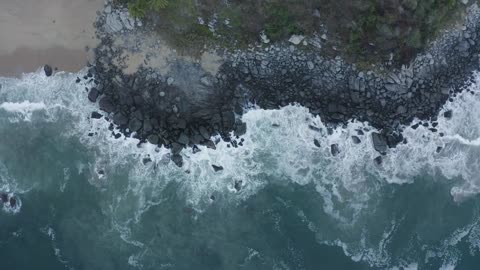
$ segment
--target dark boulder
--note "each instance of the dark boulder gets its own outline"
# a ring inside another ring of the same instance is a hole
[[[202,125],[199,129],[200,134],[205,140],[209,140],[211,136],[207,129],[203,126]]]
[[[222,166],[212,165],[212,169],[213,168],[215,172],[222,171],[224,168]]]
[[[142,128],[142,121],[141,121],[136,118],[134,118],[129,121],[128,126],[130,130],[130,131],[135,132],[141,129],[139,128]]]
[[[387,134],[385,137],[387,141],[387,143],[390,148],[394,148],[397,145],[403,141],[403,139],[404,139],[402,134],[398,132],[394,132]]]
[[[99,101],[99,105],[100,109],[108,113],[113,113],[111,112],[115,111],[115,106],[111,99],[108,97],[104,97]]]
[[[99,119],[103,117],[102,116],[100,113],[96,112],[92,112],[91,114],[91,118],[95,119]]]
[[[150,119],[147,119],[143,121],[143,131],[145,134],[149,134],[153,129],[152,123],[151,123]]]
[[[147,164],[152,162],[152,159],[148,157],[147,158],[143,158],[142,162],[144,165],[148,165]]]
[[[181,133],[178,139],[177,138],[177,142],[183,145],[188,145],[189,141],[189,137],[184,133]]]
[[[340,152],[338,144],[332,144],[331,147],[331,154],[334,156],[338,155]]]
[[[94,102],[96,102],[99,95],[100,94],[98,90],[96,89],[98,88],[93,87],[89,92],[88,97],[89,101]]]
[[[243,181],[241,180],[237,180],[236,182],[235,180],[234,187],[237,192],[239,192],[241,189]]]
[[[237,136],[241,136],[245,134],[247,129],[246,123],[242,122],[237,124],[236,125],[234,132],[234,135]]]
[[[149,135],[147,138],[147,141],[152,144],[157,145],[159,142],[159,137],[157,135],[151,134],[153,135]]]
[[[207,140],[205,143],[205,146],[210,149],[214,149],[215,151],[216,147],[215,143],[211,140]]]
[[[379,133],[373,132],[372,135],[372,141],[374,149],[378,152],[385,155],[388,147],[386,139],[383,135]]]
[[[186,120],[181,118],[176,122],[175,128],[176,127],[177,129],[181,129],[182,130],[186,128],[187,124]]]
[[[320,148],[321,146],[320,142],[316,139],[314,139],[314,144],[315,146]]]
[[[234,111],[224,111],[226,112],[222,112],[222,123],[224,128],[227,129],[233,129],[235,122],[235,116],[233,112]]]
[[[357,136],[353,136],[351,137],[354,144],[360,144],[361,142],[360,138]]]
[[[17,201],[15,197],[10,197],[9,202],[11,208],[16,207],[17,203]]]
[[[453,115],[453,114],[452,110],[447,110],[449,111],[444,112],[444,114],[443,114],[446,119],[451,119]]]
[[[194,145],[192,149],[192,152],[195,154],[199,152],[201,152],[201,150],[197,147],[199,146]]]
[[[113,117],[113,122],[118,125],[121,126],[128,124],[128,118],[121,113],[119,112],[120,113],[116,113]]]
[[[0,195],[0,199],[3,203],[7,203],[8,201],[8,194],[6,193],[1,193]]]
[[[183,150],[184,146],[181,144],[175,142],[171,144],[173,145],[172,146],[171,150],[174,155],[180,154],[179,153]]]
[[[171,159],[175,165],[179,166],[177,167],[182,167],[183,165],[183,159],[181,155],[177,154],[176,154],[172,156]]]
[[[51,66],[49,65],[44,65],[44,71],[46,76],[48,77],[52,76],[53,72],[53,70]]]
[[[374,159],[375,164],[380,165],[383,163],[382,156],[379,156]]]

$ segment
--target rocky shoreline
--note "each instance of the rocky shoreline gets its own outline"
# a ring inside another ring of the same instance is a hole
[[[221,51],[221,63],[216,71],[206,70],[202,64],[176,55],[165,70],[155,66],[149,66],[148,54],[138,69],[129,74],[125,72],[126,51],[141,51],[142,44],[117,41],[125,36],[130,35],[140,40],[151,34],[149,29],[127,15],[125,10],[115,9],[108,5],[96,24],[101,44],[95,49],[96,60],[84,80],[95,80],[96,86],[88,90],[88,100],[99,103],[99,108],[106,113],[114,136],[119,137],[119,133],[138,138],[142,142],[147,142],[172,149],[172,159],[178,166],[182,165],[181,150],[191,146],[195,152],[199,150],[196,144],[216,148],[212,136],[219,135],[233,147],[242,146],[241,135],[245,133],[247,127],[241,121],[241,116],[246,106],[253,103],[265,109],[275,109],[295,102],[310,109],[311,113],[320,116],[324,122],[334,125],[342,124],[354,119],[368,122],[382,132],[371,136],[375,149],[382,154],[402,141],[402,127],[411,124],[414,119],[427,120],[432,123],[431,132],[440,132],[434,128],[436,117],[444,103],[467,85],[479,63],[480,43],[480,10],[475,3],[470,9],[465,24],[457,29],[451,29],[408,65],[399,70],[388,70],[383,68],[373,71],[362,71],[338,57],[333,59],[321,56],[314,50],[309,50],[302,47],[303,36],[297,40],[230,53]],[[101,114],[94,112],[91,118],[102,118]],[[332,154],[336,155],[339,150],[332,146]],[[419,123],[413,123],[414,129]]]

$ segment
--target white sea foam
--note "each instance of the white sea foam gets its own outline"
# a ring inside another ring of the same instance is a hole
[[[12,114],[23,116],[9,121],[30,120],[33,112],[40,110],[46,115],[34,121],[65,121],[65,127],[60,131],[63,136],[79,138],[80,142],[91,151],[96,160],[90,164],[91,183],[101,188],[107,188],[115,179],[110,177],[122,168],[128,176],[126,187],[111,203],[110,208],[114,226],[126,241],[140,247],[144,244],[132,239],[130,225],[139,223],[144,212],[154,206],[162,203],[161,191],[172,181],[177,182],[191,206],[201,212],[203,208],[211,203],[210,196],[214,195],[230,202],[246,199],[268,184],[292,182],[301,185],[313,184],[323,199],[323,211],[347,228],[353,228],[358,220],[369,209],[371,201],[383,185],[411,183],[416,176],[427,173],[434,176],[440,174],[449,179],[457,181],[450,193],[455,201],[462,201],[480,192],[480,110],[471,109],[480,107],[480,95],[465,92],[444,106],[443,111],[453,109],[453,119],[445,119],[440,112],[436,134],[421,126],[417,129],[406,127],[404,135],[408,142],[388,151],[380,166],[372,160],[380,155],[373,149],[370,134],[375,131],[366,123],[354,121],[343,127],[336,128],[329,136],[326,126],[319,117],[312,116],[307,109],[300,106],[292,105],[276,110],[251,109],[242,116],[247,125],[247,132],[243,137],[245,146],[237,148],[229,147],[227,142],[220,142],[215,150],[200,146],[201,152],[195,154],[189,149],[182,152],[185,163],[184,168],[177,168],[168,158],[169,150],[146,144],[138,146],[138,140],[123,137],[115,140],[108,129],[109,123],[102,119],[98,120],[87,117],[98,107],[87,101],[83,84],[74,84],[75,78],[84,74],[69,74],[60,72],[48,79],[40,72],[25,75],[22,79],[0,79],[0,108]],[[360,254],[339,239],[324,239],[319,235],[321,241],[341,246],[353,259],[368,261],[375,265],[382,265],[390,259],[379,247],[364,246],[368,252]],[[334,157],[329,151],[332,144],[339,145],[340,153]],[[216,172],[211,168],[212,164],[224,166],[224,171]],[[395,227],[386,228],[384,241],[388,241],[388,236]],[[350,137],[354,135],[360,136],[361,143],[355,144]],[[141,160],[147,156],[153,161],[145,166]],[[242,189],[238,191],[234,188],[235,182],[241,182]],[[314,139],[320,141],[320,147],[315,146]],[[479,85],[473,84],[470,89],[476,90]],[[357,130],[363,130],[365,135],[358,135]],[[314,229],[314,224],[310,222],[309,227]],[[91,131],[95,136],[87,136]],[[437,153],[438,147],[443,148]]]
[[[43,110],[47,107],[45,105],[43,102],[37,103],[32,103],[28,101],[18,102],[5,102],[0,104],[0,109],[1,109],[14,115],[10,119],[13,123],[16,119],[18,121],[22,120],[23,121],[31,121],[32,114],[36,111]]]

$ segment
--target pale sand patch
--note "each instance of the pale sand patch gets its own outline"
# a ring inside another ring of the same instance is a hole
[[[165,76],[170,72],[171,64],[175,63],[179,60],[183,60],[189,62],[198,63],[204,70],[212,75],[216,74],[223,63],[223,58],[213,52],[204,51],[199,58],[180,54],[166,43],[159,34],[152,33],[147,36],[134,32],[130,32],[117,36],[114,42],[114,47],[126,49],[122,52],[121,62],[116,61],[119,59],[114,59],[114,64],[123,67],[124,74],[133,74],[142,66],[148,68],[152,68],[158,71],[161,75]],[[135,49],[132,49],[133,44],[138,44]]]
[[[218,71],[220,67],[223,62],[223,58],[216,54],[208,52],[204,52],[201,56],[200,63],[203,69],[212,74],[213,75],[215,75]]]
[[[102,9],[104,0],[0,0],[0,76],[17,76],[24,72],[31,72],[46,64],[50,64],[62,70],[77,71],[83,67],[88,60],[92,60],[92,52],[84,51],[87,46],[93,49],[97,44],[93,24],[96,18],[96,12]]]

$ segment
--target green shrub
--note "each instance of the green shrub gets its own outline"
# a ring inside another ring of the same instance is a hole
[[[128,7],[129,11],[132,16],[137,18],[141,18],[145,17],[146,13],[147,12],[151,10],[155,11],[159,11],[166,8],[168,6],[169,2],[168,0],[135,0],[132,2],[128,2]]]
[[[285,6],[279,5],[273,5],[266,10],[269,12],[265,25],[265,29],[267,36],[273,40],[278,40],[287,36],[294,33],[298,32],[298,28],[293,17]]]

